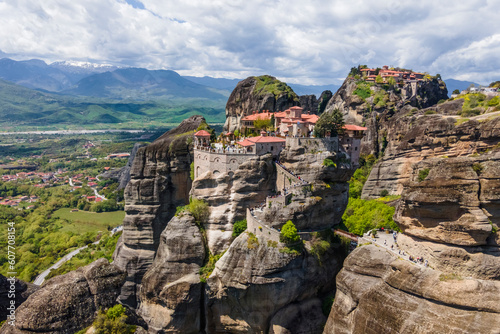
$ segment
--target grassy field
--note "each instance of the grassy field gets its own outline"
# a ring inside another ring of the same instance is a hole
[[[76,234],[82,234],[88,232],[106,231],[110,227],[112,228],[121,225],[125,215],[125,211],[119,211],[98,213],[82,211],[72,212],[70,208],[62,208],[54,212],[53,216],[56,217],[68,220],[70,223],[64,226],[61,230],[61,232],[72,232]]]

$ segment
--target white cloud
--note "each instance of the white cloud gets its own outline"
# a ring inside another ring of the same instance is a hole
[[[499,52],[497,6],[493,1],[442,1],[437,4],[430,0],[406,2],[400,1],[338,1],[314,0],[306,2],[297,0],[216,0],[212,1],[132,0],[7,0],[0,3],[0,50],[24,58],[39,58],[47,60],[86,60],[151,68],[166,68],[176,70],[183,74],[237,77],[267,73],[297,83],[319,84],[336,82],[344,77],[352,66],[362,63],[374,66],[388,65],[401,66],[421,71],[438,72],[443,76],[474,80],[488,80],[499,73],[500,61],[494,55]]]

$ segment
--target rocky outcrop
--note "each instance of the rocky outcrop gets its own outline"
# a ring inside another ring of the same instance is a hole
[[[241,119],[255,111],[269,110],[271,112],[283,111],[291,107],[299,104],[299,97],[295,94],[291,88],[284,83],[271,76],[266,75],[258,77],[250,77],[239,82],[231,94],[226,105],[226,121],[224,127],[224,131],[233,131],[239,128]]]
[[[309,112],[313,114],[316,114],[318,110],[318,101],[315,95],[301,95],[303,96],[299,96],[299,106],[303,108],[305,113]]]
[[[500,214],[500,150],[471,157],[428,159],[413,166],[393,218],[403,232],[397,238],[398,249],[394,251],[375,244],[360,247],[350,254],[344,263],[344,267],[337,277],[337,293],[324,333],[497,333],[500,325],[500,253],[498,225]],[[400,254],[405,254],[425,259],[427,265],[417,264],[404,259]]]
[[[410,179],[405,185],[405,189],[396,213],[395,217],[405,234],[422,239],[463,246],[474,246],[487,245],[487,240],[492,232],[492,222],[498,223],[500,219],[500,166],[500,151],[495,153],[472,158],[468,158],[428,159],[414,166]]]
[[[71,334],[91,324],[99,309],[104,309],[114,305],[126,274],[114,265],[108,263],[107,259],[101,259],[70,273],[55,277],[46,282],[42,287],[32,294],[28,298],[17,310],[15,326],[11,326],[6,323],[1,329],[0,333],[32,333]]]
[[[287,329],[294,333],[299,333],[294,329],[301,328],[313,329],[306,333],[319,333],[318,324],[323,320],[321,314],[317,314],[294,328],[290,326],[295,324],[311,310],[317,310],[317,297],[334,288],[334,278],[341,261],[339,253],[331,247],[324,256],[320,265],[317,258],[305,251],[298,255],[289,254],[270,244],[263,238],[257,238],[258,242],[252,241],[247,233],[243,233],[233,242],[228,250],[217,263],[214,271],[208,280],[207,291],[207,333],[287,333]],[[298,318],[291,318],[294,314]]]
[[[322,92],[320,97],[318,99],[318,105],[317,114],[320,115],[325,111],[329,101],[330,101],[333,96],[333,93],[329,90],[327,90]]]
[[[136,297],[140,283],[144,274],[152,263],[160,242],[160,236],[169,221],[174,215],[176,207],[186,204],[189,200],[189,192],[191,188],[190,165],[193,160],[192,151],[193,133],[205,120],[200,116],[193,116],[183,121],[178,127],[165,133],[151,144],[138,150],[130,172],[131,178],[124,192],[126,204],[125,208],[126,216],[123,222],[124,230],[114,255],[115,264],[127,272],[127,279],[120,296],[120,301],[135,309],[137,302]]]
[[[421,267],[400,258],[395,254],[377,245],[368,245],[357,248],[344,262],[344,267],[337,277],[337,291],[334,303],[323,333],[399,333],[403,334],[430,333],[497,333],[500,326],[500,282],[447,275],[439,271]]]
[[[174,217],[162,233],[157,255],[153,263],[144,276],[140,293],[141,302],[138,312],[147,323],[150,333],[166,332],[185,333],[199,333],[201,326],[202,285],[200,278],[199,271],[204,262],[205,256],[205,247],[203,237],[192,216],[187,213],[179,217]]]
[[[493,148],[497,145],[500,139],[500,113],[494,113],[488,117],[480,116],[461,123],[456,117],[435,114],[425,115],[420,111],[418,115],[404,114],[400,112],[388,120],[384,120],[384,128],[377,131],[382,135],[382,141],[385,146],[382,157],[373,168],[369,177],[363,189],[362,198],[366,199],[379,197],[382,190],[386,190],[391,194],[398,195],[402,193],[404,183],[409,180],[413,164],[423,160],[438,157],[455,157],[481,153]]]
[[[201,199],[208,203],[211,209],[209,220],[204,224],[206,231],[209,250],[214,254],[217,254],[228,248],[232,240],[232,235],[233,225],[235,221],[245,219],[246,215],[246,209],[257,206],[262,203],[275,187],[276,174],[271,154],[250,159],[236,170],[233,175],[226,173],[214,175],[210,172],[200,176],[194,180],[191,195],[196,198]]]

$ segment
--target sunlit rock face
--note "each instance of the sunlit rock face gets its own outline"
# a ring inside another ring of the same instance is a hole
[[[130,171],[131,179],[124,192],[126,217],[123,222],[124,230],[114,255],[114,263],[127,272],[127,279],[122,289],[119,301],[133,308],[137,307],[137,296],[142,278],[147,269],[151,266],[160,242],[160,235],[174,214],[177,207],[188,203],[191,186],[190,171],[190,165],[193,160],[193,135],[195,131],[205,120],[200,116],[194,116],[182,122],[177,128],[166,133],[149,145],[138,150]]]
[[[414,257],[423,257],[428,265],[419,265],[403,259],[398,254],[378,245],[363,245],[348,256],[340,273],[337,277],[337,294],[324,333],[497,333],[500,326],[500,256],[498,224],[500,215],[500,151],[495,151],[471,157],[429,159],[414,165],[405,184],[394,218],[402,231],[397,238],[399,250]]]

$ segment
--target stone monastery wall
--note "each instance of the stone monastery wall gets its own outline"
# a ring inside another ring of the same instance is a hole
[[[246,219],[247,221],[247,231],[254,234],[259,237],[259,236],[263,237],[268,240],[274,241],[280,243],[280,232],[275,229],[266,226],[263,222],[259,222],[251,213],[249,209],[247,209]]]
[[[212,171],[213,174],[234,172],[239,166],[250,158],[256,156],[255,154],[214,152],[195,148],[194,151],[194,164],[195,178],[198,177],[208,171]]]
[[[314,153],[324,151],[337,152],[339,147],[338,142],[338,137],[322,138],[296,137],[286,137],[286,147],[293,149],[300,148],[304,148],[306,153]]]

